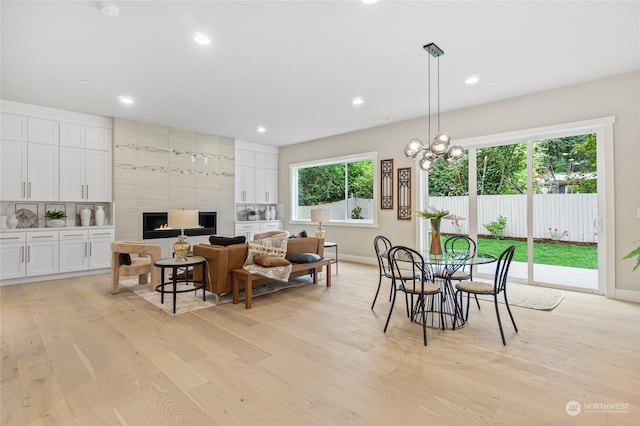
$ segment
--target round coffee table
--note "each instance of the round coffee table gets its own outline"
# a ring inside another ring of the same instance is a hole
[[[201,288],[203,292],[203,302],[206,298],[205,291],[205,278],[207,275],[207,262],[205,258],[201,256],[193,256],[187,257],[185,261],[179,261],[175,258],[163,258],[155,261],[154,265],[161,268],[161,283],[156,289],[161,295],[161,303],[164,304],[164,294],[169,293],[173,294],[173,313],[176,314],[176,299],[177,293],[181,293],[193,291],[197,292]],[[189,279],[189,269],[199,265],[203,268],[203,278],[200,282],[193,279]],[[193,288],[181,289],[176,288],[178,283],[194,283]],[[165,269],[172,268],[172,274],[171,281],[165,282]],[[184,278],[178,279],[178,269],[184,269]],[[169,289],[165,288],[169,285]]]

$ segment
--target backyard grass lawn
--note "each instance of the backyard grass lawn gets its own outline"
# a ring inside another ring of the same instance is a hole
[[[534,262],[540,264],[563,266],[590,269],[597,269],[597,247],[566,244],[540,243],[534,242]],[[478,252],[489,253],[498,256],[510,245],[515,245],[516,249],[514,253],[513,261],[523,262],[527,263],[527,242],[519,241],[478,238]]]

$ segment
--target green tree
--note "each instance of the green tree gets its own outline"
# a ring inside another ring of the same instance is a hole
[[[477,182],[479,195],[516,194],[526,193],[526,144],[510,144],[512,145],[496,146],[477,150]]]
[[[347,167],[348,171],[348,195],[356,198],[373,199],[373,186],[374,172],[373,161],[361,161],[359,162],[348,163]]]
[[[344,199],[345,181],[345,168],[344,164],[331,164],[327,165],[299,169],[298,174],[298,191],[299,197],[298,201],[299,205],[304,206],[316,205],[322,202],[331,202]]]

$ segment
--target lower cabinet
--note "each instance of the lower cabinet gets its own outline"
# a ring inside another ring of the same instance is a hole
[[[110,245],[114,238],[114,231],[110,229],[82,230],[76,230],[60,231],[59,252],[59,272],[70,272],[109,267],[111,263],[111,250]]]
[[[13,232],[0,235],[0,279],[6,279],[21,278],[31,276],[46,275],[58,273],[58,231],[37,231],[35,232]]]
[[[253,240],[254,235],[258,233],[268,232],[274,230],[283,230],[284,221],[262,221],[260,222],[254,222],[250,223],[244,222],[239,223],[237,222],[235,226],[235,236],[245,236],[248,241]]]

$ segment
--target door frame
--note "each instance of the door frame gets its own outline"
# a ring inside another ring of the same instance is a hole
[[[595,133],[597,138],[598,190],[597,200],[599,219],[598,252],[598,293],[610,298],[615,298],[615,220],[614,163],[614,139],[613,126],[615,122],[615,115],[592,119],[565,123],[475,137],[459,139],[455,141],[464,147],[467,152],[491,146],[523,143],[527,144],[528,154],[531,148],[530,142],[544,139],[573,136],[582,134]],[[529,256],[528,269],[528,280],[531,281],[533,264],[533,240],[532,231],[533,209],[530,176],[528,176],[528,204],[527,213],[529,226],[528,233]],[[428,174],[419,168],[416,160],[416,182],[418,182],[418,208],[422,210],[427,208],[427,196]],[[417,247],[426,247],[429,230],[426,221],[418,220],[416,223]],[[477,232],[476,217],[469,218],[470,232]],[[477,205],[475,197],[469,197],[469,209],[473,212]],[[469,175],[477,175],[475,164],[469,163]],[[477,187],[469,181],[469,193],[477,193]],[[528,173],[531,173],[530,167],[531,156],[527,155]]]

